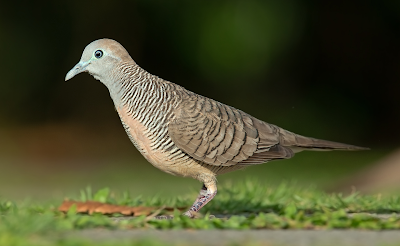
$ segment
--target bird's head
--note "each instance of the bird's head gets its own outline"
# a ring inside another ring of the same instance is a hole
[[[93,76],[96,79],[106,83],[107,78],[109,78],[109,73],[115,68],[122,62],[133,62],[131,57],[122,45],[115,41],[110,39],[100,39],[92,42],[86,46],[84,50],[80,60],[66,75],[65,80],[66,81],[72,78],[76,75],[83,72],[87,72]]]

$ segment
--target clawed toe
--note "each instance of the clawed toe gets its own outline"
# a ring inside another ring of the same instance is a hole
[[[183,215],[188,217],[191,218],[196,218],[196,214],[198,214],[190,210],[189,210],[184,213],[183,214]]]
[[[162,215],[158,216],[153,217],[158,220],[163,220],[172,219],[175,217],[172,215]]]
[[[192,219],[198,218],[201,217],[196,213],[190,212],[192,211],[188,211],[182,214],[182,215],[186,216]],[[175,217],[172,215],[158,215],[160,216],[155,216],[154,219],[161,220],[167,220],[172,219]],[[217,217],[213,215],[211,215],[210,214],[209,219],[213,219]]]

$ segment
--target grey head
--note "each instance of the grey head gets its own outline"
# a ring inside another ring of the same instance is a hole
[[[132,59],[129,54],[121,44],[114,40],[105,38],[103,39],[95,40],[85,47],[80,60],[66,75],[65,80],[66,81],[72,78],[76,75],[83,72],[87,72],[92,75],[95,79],[99,80],[107,85],[110,79],[114,69],[118,67],[119,64],[124,63],[135,63]]]

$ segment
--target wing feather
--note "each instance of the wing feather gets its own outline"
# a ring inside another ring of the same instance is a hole
[[[279,159],[292,157],[293,153],[290,149],[279,145],[279,128],[261,121],[241,111],[213,100],[197,95],[192,95],[183,100],[179,107],[175,109],[175,120],[169,124],[168,132],[175,145],[195,159],[211,165],[222,166],[261,164],[273,159]]]

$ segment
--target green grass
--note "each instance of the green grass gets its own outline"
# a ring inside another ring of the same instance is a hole
[[[392,195],[359,195],[355,193],[348,196],[337,194],[327,194],[312,187],[305,188],[292,183],[282,183],[276,187],[266,186],[259,182],[248,180],[242,183],[231,184],[227,183],[219,188],[219,192],[215,199],[202,210],[204,217],[197,219],[190,219],[181,215],[179,211],[174,212],[175,218],[171,220],[156,220],[143,216],[128,220],[114,221],[108,216],[97,214],[91,215],[77,214],[72,207],[68,213],[57,212],[56,208],[62,203],[62,198],[51,202],[43,203],[26,201],[17,203],[0,198],[0,245],[92,245],[89,240],[61,236],[71,232],[88,228],[123,229],[134,229],[138,228],[157,229],[234,229],[242,230],[259,229],[333,229],[331,228],[374,230],[400,229],[400,219],[394,215],[400,211],[400,196]],[[156,206],[166,205],[175,207],[190,206],[195,197],[195,193],[171,199],[156,197],[132,197],[126,192],[111,191],[107,188],[94,192],[89,187],[69,198],[82,201],[91,199],[99,201],[122,205],[137,206],[137,205]],[[208,214],[217,214],[234,215],[228,219],[209,219]],[[139,241],[128,245],[165,245],[155,241]],[[394,214],[390,218],[380,219],[366,213],[375,213]],[[102,242],[95,245],[113,245]],[[347,215],[351,213],[358,213],[352,216]],[[125,245],[120,241],[118,245]]]

